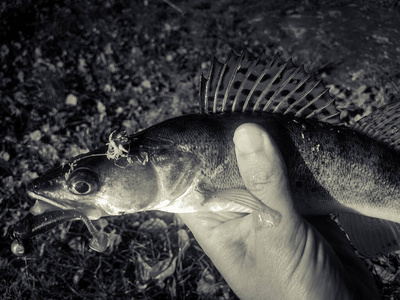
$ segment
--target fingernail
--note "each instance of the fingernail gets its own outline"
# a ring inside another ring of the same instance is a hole
[[[278,212],[274,210],[270,209],[271,210],[267,212],[253,211],[252,215],[253,219],[253,227],[257,230],[261,230],[267,228],[277,227],[280,224],[281,220],[281,214]]]
[[[262,132],[254,125],[246,125],[245,127],[239,128],[235,131],[233,140],[238,151],[243,154],[249,154],[263,150],[263,146],[264,140],[263,142]]]

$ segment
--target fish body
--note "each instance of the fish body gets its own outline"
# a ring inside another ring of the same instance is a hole
[[[255,61],[249,59],[246,54],[239,56],[232,54],[225,65],[214,60],[209,76],[202,79],[200,91],[200,113],[170,119],[128,137],[122,136],[111,138],[107,146],[74,158],[70,163],[59,167],[33,181],[29,188],[29,195],[61,209],[76,209],[93,219],[109,215],[120,215],[156,209],[171,212],[223,211],[250,212],[255,209],[262,209],[262,204],[247,192],[237,166],[233,141],[234,130],[243,123],[255,123],[261,126],[273,137],[284,158],[295,204],[299,212],[304,215],[323,215],[335,212],[343,215],[343,222],[358,246],[373,254],[399,248],[400,230],[396,222],[400,222],[400,155],[397,149],[397,134],[380,125],[383,116],[398,111],[398,105],[386,108],[379,113],[356,126],[345,126],[340,121],[340,114],[326,90],[321,84],[290,61],[284,62],[277,58],[271,61],[260,58]],[[39,201],[31,210],[38,215],[50,207]],[[371,224],[370,237],[359,238],[364,223]],[[385,238],[376,245],[367,240],[383,233]],[[381,139],[374,138],[380,132]],[[354,223],[359,223],[359,227],[353,227]]]
[[[302,214],[327,214],[331,212],[347,212],[352,211],[374,217],[400,222],[400,204],[398,200],[400,193],[400,159],[397,153],[378,142],[349,128],[334,126],[311,120],[300,120],[274,115],[233,114],[199,115],[178,117],[159,124],[130,137],[130,163],[126,157],[111,160],[106,157],[108,147],[104,147],[75,159],[73,163],[54,170],[45,178],[39,178],[31,184],[31,195],[45,197],[44,200],[51,200],[65,208],[96,207],[105,215],[118,215],[156,209],[174,212],[189,212],[213,209],[207,203],[213,204],[215,192],[230,189],[245,189],[244,183],[239,173],[234,150],[233,135],[236,128],[245,123],[255,123],[260,125],[274,138],[284,158],[296,206]],[[77,177],[90,178],[86,174],[91,172],[96,175],[98,190],[83,196],[68,186],[70,181]],[[193,196],[197,201],[190,200]]]

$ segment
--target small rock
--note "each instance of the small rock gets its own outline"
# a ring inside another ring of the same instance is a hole
[[[97,109],[100,114],[106,114],[106,108],[104,104],[100,101],[98,101],[97,104]]]
[[[145,79],[146,80],[142,81],[141,85],[145,88],[150,89],[151,87],[151,82],[149,80]]]
[[[36,130],[34,131],[29,134],[30,139],[34,141],[40,141],[41,137],[42,139],[42,135],[40,131],[41,130]]]
[[[8,152],[2,151],[0,153],[0,159],[4,160],[5,161],[9,161],[10,157],[10,154]]]
[[[68,105],[75,106],[77,105],[77,102],[78,100],[76,96],[72,94],[68,94],[70,95],[67,95],[65,103]]]

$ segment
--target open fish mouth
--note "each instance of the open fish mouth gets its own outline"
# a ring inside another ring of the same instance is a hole
[[[48,211],[62,210],[75,209],[74,207],[69,205],[65,202],[67,204],[62,204],[52,199],[35,193],[31,191],[28,191],[28,196],[36,200],[35,204],[30,208],[30,213],[36,216]],[[86,206],[82,204],[79,210],[91,220],[97,220],[102,216],[102,212],[99,210],[89,206]]]

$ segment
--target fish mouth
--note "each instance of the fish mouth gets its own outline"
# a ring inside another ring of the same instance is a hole
[[[35,204],[30,208],[30,213],[34,215],[40,215],[48,211],[67,210],[71,209],[79,211],[91,220],[97,220],[102,216],[102,212],[98,209],[90,207],[83,207],[79,209],[67,204],[61,204],[56,201],[52,199],[38,194],[32,191],[27,191],[28,196],[36,200]]]
[[[61,209],[68,209],[69,207],[60,204],[51,199],[37,194],[31,191],[28,191],[28,196],[36,200],[35,204],[31,207],[30,212],[31,214],[35,215],[39,215],[47,211],[51,211]]]

